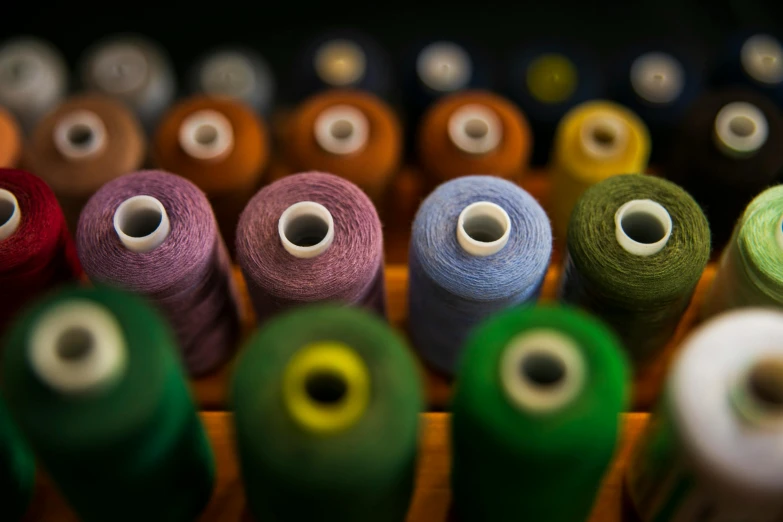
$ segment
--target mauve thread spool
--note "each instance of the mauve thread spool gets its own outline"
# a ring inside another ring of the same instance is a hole
[[[385,293],[382,225],[373,204],[361,190],[351,182],[327,173],[309,172],[286,177],[271,184],[257,193],[242,213],[237,231],[237,259],[247,282],[248,289],[259,323],[280,311],[302,304],[327,301],[367,307],[385,316]]]
[[[67,100],[44,118],[30,137],[23,152],[22,165],[39,176],[51,186],[63,208],[69,227],[74,230],[83,206],[96,190],[109,181],[141,167],[146,155],[146,145],[142,130],[133,113],[120,102],[101,95],[81,95]]]
[[[711,83],[714,87],[721,87],[740,86],[752,89],[765,95],[774,101],[779,107],[783,108],[783,42],[778,35],[762,32],[755,32],[745,31],[731,36],[726,43],[712,72]]]
[[[0,167],[12,167],[16,166],[20,158],[22,150],[22,138],[21,131],[14,117],[11,113],[0,107]]]
[[[783,117],[777,106],[763,95],[740,87],[705,93],[696,100],[680,128],[671,159],[663,171],[664,175],[687,190],[702,207],[710,223],[713,250],[719,251],[729,239],[735,223],[748,203],[768,186],[778,183],[783,167],[783,156],[779,153],[783,145]]]
[[[66,96],[68,85],[68,73],[67,66],[59,51],[47,42],[32,37],[22,37],[5,42],[0,48],[0,104],[6,107],[15,115],[25,132],[29,134],[40,119]]]
[[[92,281],[122,288],[145,296],[158,306],[170,322],[176,334],[185,364],[191,375],[202,375],[213,369],[230,356],[238,339],[239,311],[229,256],[206,197],[194,184],[181,177],[161,171],[141,171],[123,176],[104,185],[89,201],[80,217],[77,235],[78,254],[85,271]]]
[[[439,183],[453,178],[479,173],[495,175],[507,179],[517,179],[526,171],[532,150],[533,138],[529,125],[525,117],[511,102],[500,96],[484,91],[469,91],[446,96],[432,106],[423,119],[419,128],[417,141],[419,158],[422,165],[432,182]]]
[[[148,133],[152,133],[161,115],[172,102],[176,92],[176,82],[172,66],[166,53],[154,42],[140,35],[129,34],[115,36],[104,39],[87,50],[81,60],[80,67],[82,84],[86,90],[94,91],[120,99],[131,107]]]
[[[292,172],[315,171],[329,172],[342,177],[356,184],[365,191],[376,204],[381,202],[383,195],[400,164],[402,151],[402,133],[400,123],[391,108],[379,98],[369,93],[351,90],[334,90],[311,97],[300,106],[290,120],[284,133],[283,152],[288,167]]]
[[[32,299],[58,285],[78,279],[82,273],[73,241],[68,231],[65,220],[54,193],[41,179],[24,171],[9,169],[0,169],[0,286],[3,296],[0,300],[0,332],[16,312]]]
[[[268,135],[264,124],[249,107],[240,102],[225,98],[214,98],[202,95],[193,97],[180,102],[164,116],[157,130],[152,146],[152,157],[156,166],[189,179],[207,194],[226,243],[233,249],[236,227],[241,211],[258,188],[269,157]]]

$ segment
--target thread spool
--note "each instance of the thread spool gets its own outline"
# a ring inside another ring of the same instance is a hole
[[[29,444],[80,519],[87,522],[106,520],[128,521],[141,519],[181,521],[194,520],[209,500],[214,480],[214,463],[208,441],[193,404],[175,352],[174,338],[163,319],[141,299],[115,290],[66,288],[38,302],[16,321],[4,344],[3,391],[9,408]]]
[[[710,222],[713,246],[717,250],[725,245],[737,220],[748,203],[765,188],[777,182],[783,167],[783,160],[777,152],[783,140],[783,119],[777,107],[762,95],[744,89],[727,89],[708,93],[699,97],[692,107],[679,132],[671,160],[664,171],[665,176],[687,190],[703,208]]]
[[[370,36],[358,31],[341,29],[328,31],[318,35],[306,44],[294,64],[293,92],[295,99],[299,101],[325,90],[334,89],[355,89],[368,92],[384,99],[390,94],[393,84],[393,73],[390,58],[380,45]]]
[[[683,190],[671,182],[652,176],[632,174],[609,178],[587,190],[573,211],[568,231],[567,252],[559,296],[562,301],[581,307],[605,321],[617,333],[630,358],[638,369],[657,355],[671,337],[688,305],[709,258],[710,248],[708,223],[697,203]]]
[[[185,365],[191,375],[198,376],[215,369],[231,355],[238,340],[239,308],[228,254],[206,197],[194,184],[180,177],[160,171],[143,171],[123,176],[103,186],[87,203],[80,219],[77,234],[78,253],[87,274],[93,282],[118,287],[143,296],[155,303],[173,327]]]
[[[68,87],[68,70],[64,60],[59,51],[48,42],[30,37],[23,37],[7,41],[0,47],[0,105],[5,106],[14,114],[25,133],[29,134],[41,118],[65,98]]]
[[[35,483],[35,461],[33,456],[18,431],[4,405],[0,402],[0,485],[4,494],[4,501],[0,513],[5,521],[14,522],[22,520],[32,499]]]
[[[465,338],[472,328],[487,317],[504,309],[535,300],[538,296],[552,252],[552,235],[547,216],[538,203],[526,192],[511,182],[490,176],[467,176],[440,185],[421,205],[414,221],[409,256],[409,330],[412,342],[427,362],[439,371],[452,375],[455,371]]]
[[[549,210],[556,238],[565,238],[571,212],[584,192],[593,185],[615,175],[646,171],[650,150],[650,138],[645,124],[632,112],[614,103],[603,101],[591,101],[578,105],[569,111],[558,126],[551,160],[552,186]]]
[[[482,323],[471,335],[466,344],[453,403],[452,438],[453,468],[451,481],[456,514],[464,521],[546,520],[556,522],[587,520],[604,474],[608,469],[617,445],[619,425],[618,416],[628,404],[628,370],[615,335],[599,321],[576,310],[547,306],[511,310],[501,313]],[[554,502],[551,494],[555,490],[566,498],[568,502]],[[563,466],[575,460],[581,462],[563,475]]]
[[[274,105],[276,90],[276,82],[270,66],[262,56],[248,48],[221,48],[212,51],[200,58],[190,71],[190,88],[193,93],[228,97],[246,104],[259,114],[269,116]]]
[[[141,167],[145,157],[146,145],[142,130],[133,113],[119,102],[101,95],[83,95],[69,99],[47,115],[36,128],[23,151],[22,166],[39,176],[52,187],[63,208],[69,227],[74,230],[83,206],[96,190],[109,181]]]
[[[783,315],[778,311],[749,308],[720,315],[704,324],[690,334],[683,344],[668,379],[667,392],[635,449],[627,475],[627,491],[642,520],[728,520],[771,521],[780,513],[783,482],[779,442],[781,433],[780,412],[781,403],[783,347],[777,340],[783,332]]]
[[[319,94],[304,102],[296,111],[286,129],[283,152],[288,167],[293,173],[313,170],[333,173],[356,184],[366,192],[374,202],[380,203],[383,195],[400,164],[402,151],[402,133],[399,121],[390,107],[380,99],[369,93],[338,90]]]
[[[527,168],[532,146],[531,132],[524,115],[505,99],[491,93],[482,91],[470,91],[444,97],[429,110],[422,120],[418,137],[418,150],[420,162],[433,182],[441,182],[461,176],[483,173],[495,175],[509,179],[521,176]]]
[[[22,138],[21,131],[16,122],[12,114],[0,107],[0,168],[10,168],[15,167],[20,158],[22,150]]]
[[[141,122],[148,134],[153,132],[162,114],[173,101],[176,89],[176,82],[171,64],[163,49],[154,42],[140,35],[117,35],[102,40],[86,51],[80,65],[82,83],[86,89],[119,99],[130,106]]]
[[[783,44],[778,35],[761,32],[743,32],[731,36],[726,43],[715,66],[711,77],[712,85],[719,88],[728,87],[745,87],[764,95],[774,101],[779,107],[783,107]]]
[[[41,294],[63,283],[78,279],[82,273],[73,241],[68,231],[62,211],[52,190],[40,179],[24,171],[0,168],[0,286],[7,298],[0,300],[0,332],[4,331],[7,324],[13,316],[29,302]]]
[[[260,185],[269,157],[269,139],[266,127],[248,106],[234,100],[196,96],[180,102],[167,112],[156,132],[152,149],[152,154],[155,164],[163,170],[173,172],[190,180],[206,193],[217,217],[221,232],[227,243],[233,249],[236,228],[240,212]]]
[[[243,211],[237,231],[237,260],[245,277],[257,319],[261,322],[286,309],[309,303],[327,301],[365,307],[385,316],[385,291],[383,269],[383,240],[380,220],[371,202],[359,188],[348,181],[326,173],[309,172],[286,177],[269,185],[258,192]]]
[[[248,341],[232,380],[237,444],[246,497],[255,520],[305,521],[315,519],[346,522],[373,520],[396,522],[404,520],[412,497],[418,441],[418,415],[423,406],[422,391],[417,370],[404,341],[386,323],[361,310],[321,305],[292,311],[270,321]]]
[[[508,97],[517,104],[529,120],[535,140],[533,144],[532,163],[536,165],[544,165],[548,162],[557,125],[566,113],[575,106],[589,100],[601,97],[604,92],[604,86],[595,57],[585,52],[577,46],[572,46],[559,42],[540,42],[516,52],[510,61],[506,90]]]

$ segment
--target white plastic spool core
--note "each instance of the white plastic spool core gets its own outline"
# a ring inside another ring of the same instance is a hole
[[[456,147],[464,152],[471,154],[485,154],[497,148],[503,137],[503,127],[499,117],[492,109],[483,105],[472,104],[463,106],[454,111],[448,120],[448,130],[449,138]]]
[[[4,189],[0,189],[0,241],[5,240],[16,232],[20,225],[21,221],[21,212],[18,201],[12,192]]]
[[[255,88],[256,80],[253,65],[248,58],[239,53],[231,52],[224,52],[211,56],[204,64],[200,72],[200,81],[203,91],[210,94],[227,95],[240,98],[248,96]]]
[[[585,121],[581,128],[580,137],[580,143],[583,151],[589,156],[595,159],[602,160],[618,155],[625,149],[628,139],[628,129],[626,124],[619,118],[611,114],[603,114],[594,116]]]
[[[326,109],[319,114],[314,124],[314,133],[316,141],[322,149],[333,154],[344,155],[360,152],[367,144],[369,137],[369,121],[362,111],[349,105],[336,105]]]
[[[652,200],[647,199],[643,200],[632,200],[622,205],[615,214],[615,226],[617,243],[626,251],[636,256],[649,256],[660,252],[665,246],[670,238],[673,227],[671,216],[663,206]]]
[[[150,73],[150,65],[144,51],[138,46],[129,42],[116,42],[105,46],[98,51],[93,60],[91,71],[92,76],[95,82],[102,91],[117,95],[126,94],[138,90],[145,84]]]
[[[322,254],[330,247],[334,238],[334,222],[331,214],[327,208],[320,204],[308,200],[291,205],[282,213],[278,223],[278,231],[283,246],[287,252],[298,258],[312,258]]]
[[[743,68],[750,77],[759,82],[770,85],[778,84],[783,81],[783,47],[778,39],[770,35],[761,34],[750,37],[746,40],[741,48],[740,57]]]
[[[418,55],[416,65],[418,77],[424,85],[436,91],[443,92],[452,92],[465,88],[469,83],[473,73],[473,65],[469,54],[460,46],[451,42],[435,42],[424,48]]]
[[[502,387],[507,397],[516,408],[536,413],[546,413],[556,411],[567,405],[578,396],[582,389],[586,378],[585,363],[578,346],[571,338],[554,330],[540,329],[526,332],[514,338],[507,346],[501,358],[500,369]]]
[[[734,405],[746,421],[762,426],[783,425],[783,358],[766,357],[758,360],[740,374],[734,396]]]
[[[506,211],[498,205],[487,201],[481,201],[469,205],[463,209],[459,216],[457,226],[457,238],[460,245],[468,254],[476,256],[488,256],[496,253],[505,247],[509,239],[511,231],[511,220]]]
[[[234,145],[234,137],[233,128],[230,121],[221,113],[213,110],[202,110],[193,113],[184,120],[179,129],[179,144],[185,152],[195,159],[217,161],[224,158],[232,152]]]
[[[637,95],[646,101],[655,104],[666,104],[674,102],[681,94],[684,89],[685,75],[683,67],[679,61],[670,54],[658,52],[650,52],[642,55],[635,59],[630,70],[630,77],[633,88]]]
[[[108,139],[106,128],[100,117],[92,111],[80,110],[69,113],[58,122],[54,129],[53,137],[55,146],[62,155],[71,160],[81,160],[93,157],[101,153],[106,146]]]
[[[768,139],[768,124],[763,112],[754,105],[744,102],[734,102],[726,105],[718,113],[715,120],[715,136],[718,147],[727,155],[733,157],[748,157],[758,152]]]
[[[127,363],[127,349],[121,326],[116,319],[106,308],[88,300],[75,299],[60,304],[46,312],[39,320],[31,335],[28,351],[28,356],[33,370],[41,381],[54,390],[67,394],[81,394],[100,390],[117,379],[122,373]]]
[[[170,232],[170,222],[165,209],[161,202],[153,197],[145,195],[138,195],[130,198],[121,203],[116,209],[113,220],[114,228],[121,242],[128,250],[138,253],[143,253],[151,251],[160,246],[166,239]]]
[[[315,55],[314,60],[315,70],[318,76],[324,83],[337,87],[349,86],[359,82],[366,72],[367,60],[364,50],[353,41],[344,39],[336,39],[327,42],[320,46]]]

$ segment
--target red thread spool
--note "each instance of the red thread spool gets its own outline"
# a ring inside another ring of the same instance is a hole
[[[29,301],[53,287],[80,277],[82,273],[74,243],[69,233],[62,210],[53,192],[47,184],[35,176],[24,171],[11,169],[0,169],[0,286],[3,296],[0,300],[0,332],[4,329],[14,314]]]

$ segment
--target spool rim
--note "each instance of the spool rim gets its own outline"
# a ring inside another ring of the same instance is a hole
[[[316,141],[321,148],[329,153],[339,155],[348,155],[360,152],[366,147],[369,141],[370,127],[369,120],[362,111],[355,107],[348,105],[336,105],[323,110],[315,120],[313,130]],[[346,136],[338,136],[340,125],[349,130]]]
[[[197,160],[212,161],[220,161],[229,155],[234,148],[235,138],[232,124],[224,115],[215,110],[206,109],[195,112],[184,119],[180,127],[178,137],[180,146],[186,154]]]
[[[463,152],[474,155],[480,155],[490,153],[498,148],[503,138],[503,126],[499,117],[496,112],[487,106],[476,104],[469,104],[458,108],[451,115],[448,122],[448,135],[453,145]],[[475,131],[470,128],[475,126]]]
[[[253,64],[248,58],[240,53],[232,52],[217,53],[206,60],[200,72],[200,82],[202,89],[205,93],[221,95],[228,95],[241,98],[248,96],[256,88],[256,79]]]
[[[171,229],[169,219],[165,208],[159,200],[151,196],[145,195],[137,195],[127,199],[120,204],[115,211],[113,221],[115,231],[120,241],[126,249],[136,253],[147,253],[161,246],[168,237]],[[149,219],[150,215],[159,217],[159,222],[153,230],[143,236],[139,236],[129,233],[131,229],[140,225],[145,228],[141,220]]]
[[[743,43],[740,54],[740,58],[743,69],[751,78],[761,83],[769,85],[775,85],[783,82],[783,46],[779,40],[769,34],[759,34],[750,37]]]
[[[579,141],[583,152],[590,157],[597,160],[605,160],[619,155],[624,151],[629,139],[629,132],[627,124],[621,119],[613,114],[606,113],[593,115],[586,120],[581,127]],[[605,139],[598,138],[605,135]]]
[[[767,356],[755,361],[739,372],[733,387],[731,395],[732,403],[737,414],[745,421],[761,428],[782,427],[783,423],[783,358]],[[765,394],[774,398],[776,404],[772,405],[759,395],[759,387],[766,388]],[[767,381],[760,384],[753,384],[760,380]]]
[[[326,207],[318,203],[310,201],[302,201],[289,206],[281,215],[278,222],[278,232],[282,245],[287,252],[297,258],[307,259],[319,256],[328,250],[334,239],[334,221],[332,215]],[[307,246],[298,245],[289,238],[290,233],[289,227],[301,218],[308,218],[321,221],[326,226],[326,232],[318,243]]]
[[[141,46],[128,42],[117,42],[107,45],[98,51],[93,60],[91,68],[91,74],[95,82],[102,91],[117,95],[124,95],[138,90],[146,83],[150,73],[151,66],[148,58]]]
[[[499,205],[486,201],[479,201],[466,206],[461,212],[457,221],[457,241],[464,251],[470,255],[482,257],[493,255],[503,249],[509,241],[512,225],[508,213]],[[471,220],[477,220],[493,221],[503,233],[493,241],[483,241],[475,239],[469,229]]]
[[[645,101],[655,104],[670,104],[680,97],[684,89],[685,83],[685,73],[682,64],[671,54],[659,52],[650,52],[637,57],[632,63],[630,71],[630,80],[635,93]]]
[[[346,39],[335,39],[324,43],[317,50],[314,57],[314,67],[317,75],[324,83],[337,87],[346,87],[357,83],[365,76],[367,67],[367,55],[360,45],[353,41]]]
[[[470,56],[464,48],[455,43],[446,41],[438,41],[430,44],[420,51],[417,57],[416,64],[417,76],[423,84],[434,91],[443,92],[454,92],[467,87],[473,74],[473,64]]]
[[[765,144],[768,138],[768,124],[764,113],[755,105],[745,102],[733,102],[723,106],[716,116],[714,126],[714,136],[719,149],[728,156],[738,158],[748,157],[757,153]],[[740,134],[737,129],[742,129],[747,132]]]
[[[76,110],[62,117],[55,127],[53,133],[54,144],[59,153],[66,158],[74,161],[85,160],[96,157],[104,151],[107,145],[109,138],[107,130],[103,121],[96,113],[86,110]],[[80,134],[88,136],[88,143],[77,143],[76,137]]]
[[[12,236],[18,229],[21,223],[21,210],[17,199],[13,193],[5,189],[0,188],[0,242]],[[4,210],[8,207],[12,208],[10,214]]]
[[[653,255],[663,250],[670,239],[673,228],[673,223],[670,215],[666,208],[652,200],[646,199],[644,200],[631,200],[620,206],[615,214],[615,231],[618,244],[627,252],[633,255],[645,257]],[[662,236],[656,241],[647,243],[638,241],[629,235],[628,231],[624,225],[624,219],[634,214],[638,214],[656,222],[662,232]]]

